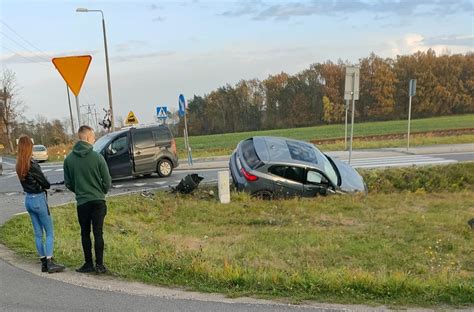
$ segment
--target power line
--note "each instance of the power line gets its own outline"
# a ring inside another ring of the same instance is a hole
[[[26,51],[31,53],[33,57],[35,57],[42,61],[43,62],[48,62],[50,61],[45,58],[44,58],[36,53],[32,51],[28,48],[14,39],[12,38],[8,35],[2,31],[1,30],[2,35],[14,43],[18,46],[22,48]]]
[[[23,37],[18,33],[11,27],[5,22],[1,20],[0,20],[4,25],[25,42],[38,51],[46,55],[48,54],[46,53],[36,46],[29,41],[25,38]]]
[[[7,50],[15,55],[19,56],[30,62],[28,63],[33,63],[46,67],[50,67],[46,65],[45,65],[43,61],[40,62],[34,59],[32,59],[21,54],[20,53],[13,50],[9,48],[2,44],[2,48]]]

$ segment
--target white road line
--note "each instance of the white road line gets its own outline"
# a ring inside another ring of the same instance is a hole
[[[63,170],[63,168],[60,168],[53,171],[58,172],[64,171]]]
[[[9,192],[11,193],[6,193],[7,196],[11,196],[17,194],[16,192]]]
[[[46,169],[42,170],[44,172],[42,173],[48,172],[53,170],[51,169]]]
[[[157,182],[153,182],[158,185],[162,185],[168,182],[165,181],[159,181]]]
[[[148,183],[134,183],[135,186],[140,187],[145,185]]]
[[[397,167],[408,166],[421,165],[440,164],[457,163],[457,161],[455,160],[438,160],[440,161],[419,162],[407,162],[379,164],[351,164],[352,167],[357,168],[370,168],[389,167]]]
[[[112,185],[113,188],[119,188],[123,187],[123,184],[120,184],[116,185]]]
[[[172,182],[170,183],[179,183],[182,181],[180,180],[176,180]]]

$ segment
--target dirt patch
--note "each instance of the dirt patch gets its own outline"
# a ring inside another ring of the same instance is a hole
[[[457,129],[436,130],[419,132],[415,132],[411,133],[411,137],[435,137],[452,136],[470,134],[474,134],[474,128],[463,128]],[[369,135],[367,136],[355,136],[353,140],[362,141],[380,141],[387,140],[406,139],[406,133],[400,133],[398,134]],[[344,143],[344,137],[338,137],[340,138],[319,139],[310,141],[311,143],[319,145],[325,144],[329,144]]]

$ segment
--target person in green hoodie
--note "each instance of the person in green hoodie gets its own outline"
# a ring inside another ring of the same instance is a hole
[[[65,186],[75,194],[77,205],[77,211],[78,219],[81,229],[81,238],[85,261],[84,265],[75,271],[82,273],[87,273],[92,272],[103,273],[107,272],[103,259],[104,242],[103,237],[103,225],[107,210],[105,195],[109,190],[111,186],[111,179],[106,162],[102,155],[93,150],[93,145],[95,141],[95,135],[93,129],[88,126],[84,125],[80,127],[78,132],[79,140],[73,147],[73,151],[67,156],[64,162],[64,178]],[[91,230],[91,224],[94,237],[94,246],[96,261],[95,268],[93,260],[91,248],[92,246],[90,234]]]

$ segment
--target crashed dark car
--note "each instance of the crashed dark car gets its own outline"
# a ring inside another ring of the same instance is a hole
[[[307,142],[284,138],[265,136],[256,136],[240,142],[230,158],[229,167],[234,184],[239,191],[245,191],[259,198],[268,199],[280,197],[291,197],[295,196],[310,197],[335,193],[367,193],[367,189],[363,179],[355,169],[340,160],[331,158],[323,153],[313,145]]]

